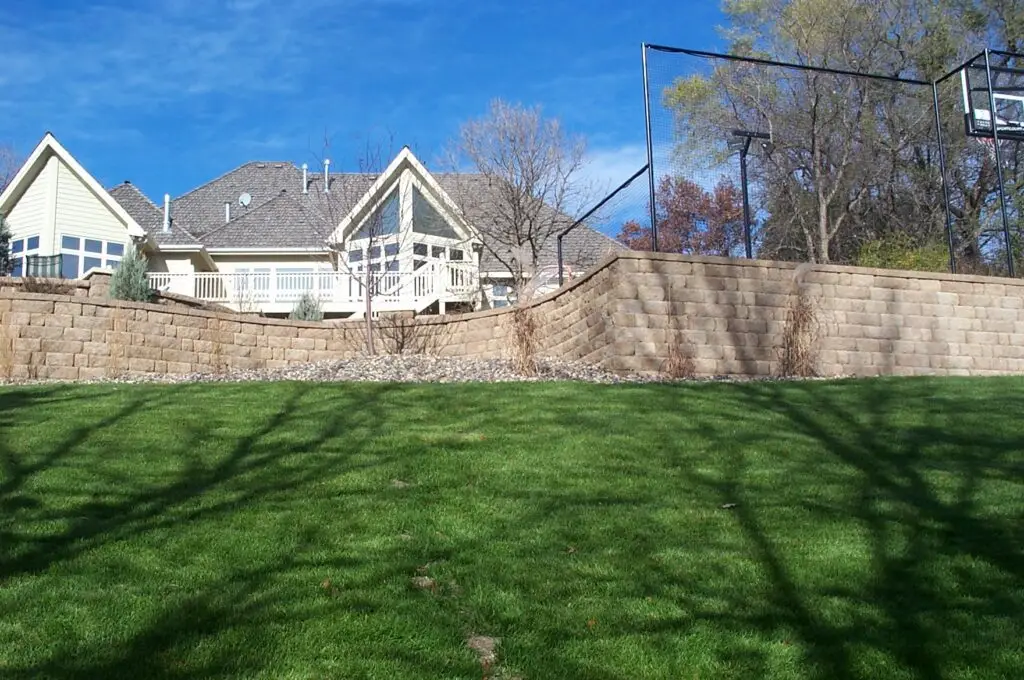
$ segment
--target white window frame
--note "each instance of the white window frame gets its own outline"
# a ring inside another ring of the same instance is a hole
[[[59,252],[62,257],[61,268],[63,277],[64,255],[70,255],[78,258],[77,274],[74,278],[79,279],[89,270],[85,266],[85,259],[88,258],[100,261],[100,268],[116,269],[119,265],[128,246],[124,243],[116,241],[107,241],[102,239],[86,237],[68,233],[61,233],[58,238]],[[94,241],[100,243],[101,253],[85,250],[85,241]],[[64,238],[77,238],[80,246],[76,249],[65,247]],[[116,255],[109,252],[112,245],[121,247],[121,255]]]
[[[40,250],[39,244],[41,242],[39,234],[10,239],[10,259],[12,276],[24,277],[27,267],[27,258],[32,255],[38,255]],[[37,242],[36,247],[31,249],[27,248],[29,240],[34,238]],[[22,250],[18,252],[14,252],[14,247],[17,242],[22,242]],[[14,271],[17,264],[20,269],[19,273],[15,274]]]

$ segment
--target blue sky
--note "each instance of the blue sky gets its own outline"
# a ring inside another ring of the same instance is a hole
[[[640,46],[642,41],[708,49],[722,48],[713,27],[723,21],[715,2],[532,0],[493,3],[482,0],[103,0],[8,0],[0,17],[0,39],[6,62],[0,76],[0,142],[26,155],[48,129],[107,187],[129,178],[153,199],[166,192],[176,196],[249,160],[313,161],[321,152],[325,133],[330,137],[333,169],[357,169],[367,146],[399,149],[405,143],[430,166],[463,120],[483,114],[492,97],[543,107],[546,114],[559,117],[570,130],[588,137],[591,176],[599,183],[618,183],[645,161]]]

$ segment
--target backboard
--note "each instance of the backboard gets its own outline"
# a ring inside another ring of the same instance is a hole
[[[1024,141],[1024,70],[1001,65],[993,66],[988,70],[976,60],[961,71],[961,80],[966,132],[970,137],[993,138],[993,119],[1000,139]],[[989,85],[987,81],[988,72],[992,73],[991,95],[995,102],[995,116],[992,116]]]

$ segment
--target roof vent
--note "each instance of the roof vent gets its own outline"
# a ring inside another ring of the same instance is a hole
[[[308,194],[308,163],[303,163],[301,167],[302,169],[302,194]]]
[[[231,214],[230,210],[231,206],[230,202],[224,202],[224,209],[225,213],[224,215],[225,223],[230,222],[231,218]]]
[[[324,166],[324,192],[325,194],[330,192],[330,179],[329,172],[330,160],[325,158],[323,162]]]
[[[163,228],[163,232],[168,233],[170,230],[170,195],[165,193],[164,200],[164,207]]]

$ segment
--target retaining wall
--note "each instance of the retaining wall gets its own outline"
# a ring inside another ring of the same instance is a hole
[[[1024,281],[1003,279],[628,252],[614,256],[573,285],[537,300],[530,306],[538,324],[537,338],[540,354],[597,363],[621,373],[662,371],[673,352],[681,347],[691,358],[697,375],[771,375],[779,372],[779,356],[793,327],[786,319],[799,298],[813,310],[815,368],[823,375],[936,374],[977,375],[1024,372]],[[0,278],[0,378],[86,379],[134,372],[184,373],[221,371],[230,368],[272,368],[314,361],[351,357],[362,351],[364,328],[360,321],[311,323],[268,319],[205,308],[193,301],[173,299],[150,305],[107,300],[105,279],[73,283],[67,295],[26,293],[18,281]],[[488,358],[505,356],[511,343],[509,309],[468,314],[381,321],[376,340],[381,349]]]

